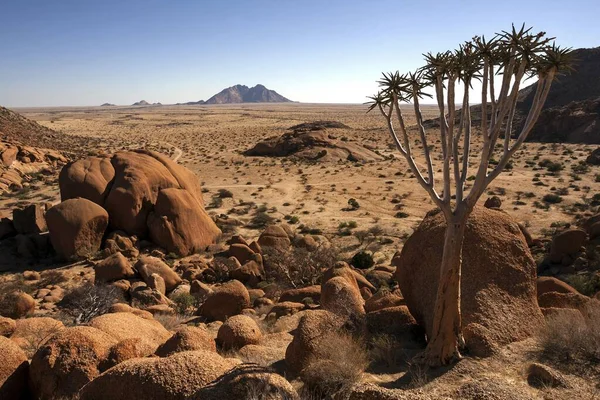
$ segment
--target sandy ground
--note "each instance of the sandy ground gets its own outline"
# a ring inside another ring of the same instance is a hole
[[[381,249],[381,256],[388,259],[433,205],[428,196],[411,176],[406,162],[394,148],[382,117],[375,112],[367,114],[363,105],[271,104],[245,104],[239,105],[22,109],[15,110],[44,125],[60,132],[104,138],[106,147],[87,150],[91,152],[111,152],[119,148],[147,147],[165,152],[195,172],[204,185],[206,205],[219,189],[229,189],[234,197],[225,199],[220,207],[210,209],[210,213],[227,214],[241,202],[267,206],[272,217],[282,219],[286,216],[297,216],[300,224],[321,230],[328,235],[337,235],[339,223],[355,221],[357,226],[353,231],[364,230],[377,226],[394,243]],[[482,202],[495,193],[503,200],[503,208],[526,226],[535,237],[545,233],[553,223],[574,222],[573,205],[586,203],[600,188],[594,177],[600,172],[597,167],[572,176],[572,167],[587,157],[593,147],[584,145],[527,143],[514,159],[513,170],[502,173],[489,189],[489,194],[482,197]],[[282,158],[247,157],[240,154],[262,139],[280,134],[293,125],[317,120],[334,120],[347,125],[352,129],[334,132],[351,141],[374,148],[389,159],[363,164],[348,162],[324,162],[310,163]],[[435,155],[435,170],[439,171],[439,132],[430,129],[428,139]],[[554,175],[537,164],[544,159],[560,162],[565,169]],[[558,191],[562,199],[561,203],[544,205],[543,196]],[[471,160],[473,175],[477,164],[479,138],[475,137]],[[418,137],[411,111],[406,109],[407,120],[416,143]],[[355,198],[361,206],[357,211],[344,211],[350,198]],[[437,110],[431,106],[424,106],[423,112],[426,119],[436,117]],[[44,189],[44,195],[58,200],[56,186]],[[234,217],[246,222],[253,216],[253,210]],[[413,150],[422,166],[421,147],[415,143]],[[357,247],[357,240],[349,236],[342,245]],[[260,233],[241,228],[240,232],[251,237]],[[9,198],[0,201],[0,210],[6,210]],[[395,215],[400,211],[405,213],[400,219]]]

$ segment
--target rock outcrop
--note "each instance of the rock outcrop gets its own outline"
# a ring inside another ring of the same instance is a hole
[[[337,140],[336,135],[352,129],[347,126],[333,121],[318,121],[302,124],[291,127],[289,131],[278,137],[272,137],[258,143],[252,148],[243,153],[248,156],[275,157],[292,157],[309,161],[322,160],[346,160],[360,162],[379,160],[384,159],[375,152],[355,143],[345,140]]]
[[[221,233],[213,221],[205,212],[200,183],[192,172],[159,153],[143,150],[118,152],[109,158],[91,157],[69,164],[61,171],[59,184],[63,201],[77,197],[85,198],[101,206],[108,212],[110,228],[143,238],[148,236],[158,245],[181,256],[185,256],[204,249],[217,240]]]

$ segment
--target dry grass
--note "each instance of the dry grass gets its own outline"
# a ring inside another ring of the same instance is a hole
[[[395,367],[406,361],[407,355],[401,344],[394,336],[384,334],[373,337],[370,342],[370,347],[369,354],[373,364],[383,364],[386,368]]]
[[[548,319],[545,327],[539,334],[539,341],[542,351],[542,356],[551,361],[558,367],[576,372],[583,371],[600,374],[600,301],[591,300],[582,312],[583,318],[569,314],[562,314]]]
[[[170,314],[158,313],[154,315],[154,319],[161,323],[165,329],[169,331],[173,331],[180,327],[187,317],[177,314]]]
[[[332,332],[326,339],[322,341],[317,355],[310,359],[306,367],[300,372],[300,378],[304,384],[302,391],[304,395],[322,398],[346,392],[355,384],[360,381],[363,373],[369,364],[368,355],[363,342],[348,334]]]
[[[19,346],[21,347],[28,357],[28,358],[32,358],[35,353],[55,334],[64,328],[58,326],[50,329],[40,330],[33,327],[29,327],[26,329],[21,328],[19,332],[18,339]]]

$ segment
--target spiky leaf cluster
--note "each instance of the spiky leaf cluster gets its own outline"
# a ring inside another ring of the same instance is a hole
[[[547,37],[545,32],[533,33],[532,28],[526,28],[523,24],[519,29],[513,25],[511,30],[498,33],[490,40],[477,36],[461,45],[455,50],[435,54],[431,53],[424,54],[425,65],[414,73],[402,74],[398,72],[383,73],[383,77],[378,82],[381,89],[377,95],[370,97],[369,111],[378,106],[389,105],[395,98],[400,102],[412,102],[415,98],[432,97],[425,92],[427,88],[444,83],[449,80],[458,81],[469,87],[474,79],[482,80],[482,70],[485,63],[498,75],[516,76],[519,69],[523,69],[525,74],[531,76],[545,76],[551,71],[558,73],[571,71],[573,62],[571,49],[558,47],[553,42],[554,38]]]

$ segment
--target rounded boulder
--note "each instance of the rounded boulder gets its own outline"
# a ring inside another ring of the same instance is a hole
[[[0,305],[0,315],[13,319],[17,319],[32,315],[35,310],[36,303],[32,296],[22,291],[15,291],[5,296]]]
[[[92,327],[80,326],[64,329],[54,335],[36,352],[31,361],[30,370],[30,387],[35,398],[42,400],[58,398],[70,398],[77,394],[80,389],[101,373],[100,366],[106,359],[112,346],[116,344],[116,340],[105,333]]]
[[[25,394],[27,389],[27,381],[29,364],[26,354],[12,341],[2,336],[0,336],[0,363],[0,398],[4,400],[17,400],[25,398]]]
[[[467,220],[462,256],[461,305],[463,327],[475,322],[488,330],[490,339],[500,345],[523,339],[532,335],[543,322],[543,316],[537,303],[536,288],[536,265],[517,222],[504,212],[477,206]],[[430,336],[438,285],[446,224],[442,213],[438,211],[429,213],[405,244],[401,252],[394,257],[392,264],[397,267],[395,276],[410,312]]]
[[[67,200],[49,209],[46,213],[46,219],[50,233],[50,239],[54,248],[59,255],[66,259],[85,257],[92,255],[100,249],[102,238],[108,225],[108,213],[99,205],[89,200],[81,198]]]
[[[159,191],[154,209],[149,215],[147,221],[150,237],[154,243],[179,256],[185,256],[205,249],[216,241],[221,234],[220,230],[206,212],[197,198],[188,191],[176,188],[170,188]]]
[[[285,358],[286,371],[294,376],[304,369],[308,364],[311,358],[318,356],[322,341],[327,340],[328,336],[331,332],[337,332],[344,328],[345,322],[344,318],[324,310],[307,311],[301,318],[296,329],[294,330],[292,342],[287,346]]]
[[[236,361],[224,358],[214,352],[198,350],[178,353],[166,358],[139,358],[126,361],[110,369],[86,385],[79,393],[80,400],[130,400],[135,393],[135,398],[149,400],[178,400],[191,398],[201,389],[237,365]]]
[[[166,291],[170,291],[174,289],[183,281],[176,272],[159,258],[150,256],[141,256],[135,265],[135,269],[139,272],[143,280],[149,285],[153,280],[152,275],[156,274],[162,278],[165,283]]]
[[[176,331],[169,339],[156,350],[156,355],[160,357],[167,357],[175,353],[186,351],[204,350],[209,351],[216,351],[215,339],[204,329],[198,327],[184,326]]]
[[[215,289],[207,298],[199,309],[199,315],[204,317],[211,321],[217,320],[224,321],[229,317],[240,314],[242,310],[251,307],[249,293],[245,286],[240,282],[236,280],[232,280]]]
[[[111,163],[110,159],[105,157],[89,157],[66,165],[61,171],[59,177],[59,185],[62,202],[63,201],[79,197],[87,199],[101,206],[103,206],[105,200],[108,194],[115,175],[115,170]]]
[[[160,345],[170,338],[171,334],[158,321],[143,318],[129,312],[116,312],[102,315],[91,320],[89,325],[96,328],[112,337],[118,341],[134,338],[139,338],[152,349],[152,353]]]
[[[224,349],[239,349],[250,344],[258,344],[262,337],[262,333],[255,320],[248,316],[244,315],[236,315],[226,320],[221,326],[218,331],[216,342]]]
[[[337,276],[328,280],[322,288],[320,303],[324,309],[338,315],[347,317],[351,316],[356,317],[364,316],[365,312],[364,305],[364,301],[357,287],[351,284],[348,280],[341,276]]]

